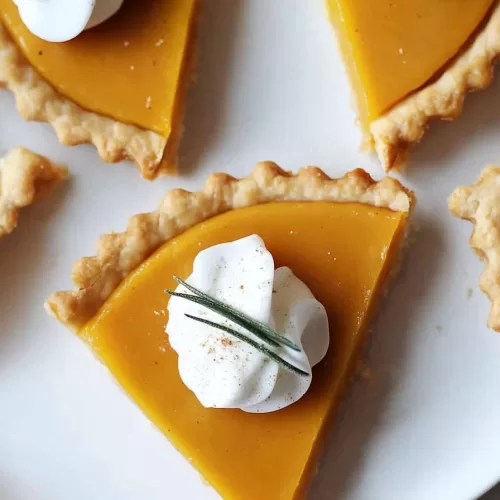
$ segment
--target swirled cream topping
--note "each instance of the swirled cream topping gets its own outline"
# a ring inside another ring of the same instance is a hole
[[[121,7],[123,0],[13,0],[18,7],[19,13],[22,20],[31,32],[40,38],[50,42],[63,42],[73,39],[85,30],[93,27],[105,21],[115,14]]]
[[[169,320],[166,329],[171,346],[179,355],[178,366],[181,379],[205,407],[222,408],[239,408],[248,412],[262,413],[276,411],[297,401],[307,392],[312,380],[311,368],[325,357],[329,343],[328,318],[324,307],[315,298],[307,286],[286,266],[275,270],[273,257],[259,236],[253,235],[239,240],[214,246],[201,251],[194,260],[193,273],[186,279],[187,284],[258,321],[269,326],[298,346],[299,352],[287,346],[267,347],[284,360],[308,375],[301,375],[285,367],[246,342],[224,331],[186,316],[196,317],[231,329],[262,345],[262,340],[241,326],[199,304],[178,296],[171,296],[168,306]],[[188,289],[180,284],[174,292],[190,294]]]

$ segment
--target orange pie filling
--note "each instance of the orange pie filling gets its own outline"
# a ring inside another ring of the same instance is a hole
[[[80,330],[79,334],[91,347],[145,413],[224,498],[242,500],[303,498],[314,472],[325,429],[350,374],[370,318],[387,276],[398,255],[402,242],[408,214],[356,203],[324,202],[276,202],[230,211],[199,224],[166,243],[121,284],[93,319]],[[165,329],[169,296],[164,293],[165,288],[175,288],[174,275],[184,278],[191,274],[194,257],[202,250],[213,245],[238,239],[252,234],[260,235],[274,258],[276,267],[287,266],[309,287],[315,296],[326,308],[330,325],[330,346],[326,358],[313,369],[313,382],[307,394],[295,404],[273,413],[251,414],[238,410],[204,408],[181,380],[177,366],[177,354],[170,348]]]
[[[69,42],[52,43],[41,40],[31,33],[21,20],[13,0],[0,0],[0,18],[14,40],[32,65],[56,90],[85,109],[159,134],[172,142],[169,147],[175,146],[178,139],[183,103],[192,49],[193,29],[197,0],[126,0],[117,14],[101,25],[85,32]]]
[[[402,99],[423,86],[439,72],[453,57],[457,55],[487,15],[495,0],[369,0],[327,0],[331,20],[336,30],[356,98],[362,128],[367,132],[369,123],[376,119]]]

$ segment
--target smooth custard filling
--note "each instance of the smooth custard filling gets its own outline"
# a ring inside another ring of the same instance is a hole
[[[186,75],[185,67],[189,60],[190,45],[197,0],[126,0],[118,13],[105,23],[83,33],[73,40],[63,43],[48,43],[34,36],[21,21],[16,7],[11,0],[0,0],[0,18],[28,60],[45,79],[62,94],[88,110],[153,131],[167,138],[175,131],[179,113],[177,100],[183,97]]]
[[[407,95],[421,87],[458,53],[484,19],[495,0],[327,0],[330,17],[337,31],[340,45],[357,100],[360,120],[364,129],[374,120]]]
[[[324,202],[279,202],[231,211],[199,224],[164,245],[123,282],[98,313],[79,333],[87,341],[125,389],[148,416],[219,492],[223,497],[239,500],[302,498],[314,469],[323,430],[345,384],[381,287],[400,247],[407,214],[359,204]],[[168,319],[166,310],[168,297],[163,290],[176,287],[172,275],[187,277],[192,271],[193,258],[203,249],[219,243],[231,241],[256,233],[261,236],[274,258],[276,267],[289,266],[326,308],[330,325],[330,346],[327,356],[313,371],[313,382],[307,394],[297,403],[274,413],[250,414],[237,410],[204,408],[179,377],[176,354],[170,347],[164,329]]]

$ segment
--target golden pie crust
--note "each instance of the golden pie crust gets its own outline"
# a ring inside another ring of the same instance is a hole
[[[489,298],[492,304],[488,320],[488,326],[500,333],[500,199],[500,167],[488,166],[482,172],[476,183],[469,186],[463,186],[456,189],[449,198],[448,205],[451,212],[458,217],[472,222],[474,226],[470,242],[471,246],[486,264],[485,269],[480,278],[480,288]]]
[[[29,205],[45,194],[49,192],[67,177],[68,173],[65,167],[51,163],[48,159],[23,148],[15,148],[0,160],[0,237],[7,235],[14,230],[17,224],[20,209]]]
[[[122,280],[142,263],[165,242],[203,221],[233,209],[247,207],[274,201],[324,201],[357,202],[402,212],[410,212],[414,203],[414,196],[397,181],[388,177],[376,183],[365,171],[359,169],[349,172],[339,179],[331,179],[321,170],[315,167],[302,168],[296,175],[286,172],[270,161],[257,164],[250,176],[238,180],[224,173],[212,174],[201,191],[193,192],[177,189],[168,192],[155,212],[136,215],[130,219],[125,232],[106,234],[99,239],[96,256],[83,258],[75,262],[72,273],[74,291],[61,291],[53,293],[45,303],[47,311],[69,327],[77,330],[93,317]]]
[[[60,142],[66,145],[76,145],[86,143],[94,144],[103,161],[113,163],[128,159],[135,161],[143,178],[152,179],[163,173],[172,173],[172,158],[163,158],[168,141],[159,134],[85,110],[59,93],[36,72],[9,35],[5,27],[0,22],[0,87],[5,86],[14,94],[18,111],[24,119],[49,123],[55,131]],[[179,136],[171,139],[177,141]]]
[[[371,141],[386,172],[404,164],[409,148],[421,140],[431,119],[453,120],[461,113],[466,92],[484,89],[491,83],[493,75],[493,67],[500,53],[500,1],[492,9],[489,18],[480,31],[454,60],[450,62],[437,79],[403,100],[382,116],[370,124]]]

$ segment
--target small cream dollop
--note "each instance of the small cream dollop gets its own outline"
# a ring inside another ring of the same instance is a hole
[[[51,42],[63,42],[73,39],[85,30],[93,27],[105,21],[115,14],[121,7],[123,0],[13,0],[18,8],[21,19],[32,33],[44,40]]]
[[[178,365],[181,379],[205,407],[222,408],[239,408],[248,412],[262,413],[276,411],[297,401],[307,392],[312,380],[311,367],[320,362],[327,352],[329,341],[329,329],[326,311],[303,282],[297,278],[289,268],[283,267],[275,270],[273,257],[259,236],[253,235],[239,240],[214,246],[201,251],[194,260],[193,272],[186,281],[196,288],[262,322],[267,324],[302,348],[301,353],[286,347],[272,348],[278,355],[310,374],[304,377],[287,370],[245,342],[210,326],[192,320],[184,314],[196,316],[224,325],[243,333],[262,344],[257,337],[216,313],[185,299],[173,296],[168,303],[169,319],[166,328],[171,346],[179,354]],[[176,291],[191,293],[181,284]]]

